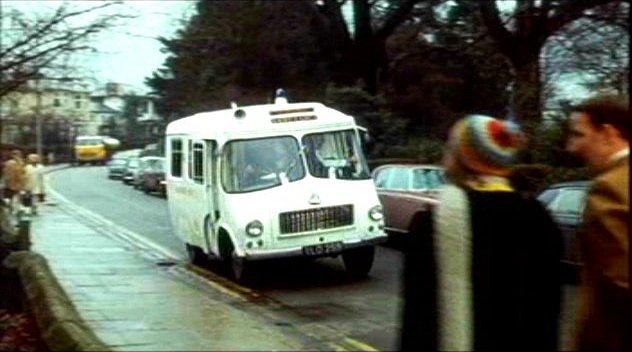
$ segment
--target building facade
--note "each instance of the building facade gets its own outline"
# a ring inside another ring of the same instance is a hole
[[[154,97],[146,95],[137,94],[133,91],[118,83],[111,82],[106,84],[104,88],[93,93],[91,99],[93,108],[92,113],[96,121],[99,121],[98,134],[111,136],[121,141],[124,148],[141,148],[150,143],[156,143],[164,126],[164,120],[154,112]]]
[[[50,153],[63,154],[68,152],[73,136],[76,130],[90,125],[92,121],[90,95],[88,87],[80,82],[62,82],[44,78],[27,82],[25,86],[3,97],[0,102],[0,118],[2,126],[0,133],[0,139],[3,144],[18,146],[26,150],[37,151],[38,137],[37,129],[41,127],[41,141],[42,149],[44,156]]]
[[[79,135],[105,135],[121,140],[123,148],[134,148],[153,143],[159,138],[164,124],[163,119],[154,112],[153,97],[139,94],[119,83],[108,83],[102,88],[91,90],[88,85],[80,82],[45,79],[29,82],[23,87],[1,98],[0,103],[0,144],[4,146],[17,147],[29,152],[36,152],[38,143],[37,129],[41,127],[41,144],[43,155],[52,157],[59,161],[70,160],[75,137]]]

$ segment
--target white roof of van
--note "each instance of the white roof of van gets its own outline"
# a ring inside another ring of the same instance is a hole
[[[187,134],[201,136],[207,136],[231,134],[255,135],[265,133],[273,134],[299,130],[312,130],[318,128],[350,127],[356,125],[353,117],[327,107],[320,103],[305,103],[271,104],[246,106],[229,109],[200,113],[173,121],[167,125],[166,135]],[[243,117],[238,117],[240,110],[244,113]]]
[[[92,135],[90,136],[77,136],[76,138],[77,140],[84,139],[91,139],[104,138],[103,136],[97,135]]]

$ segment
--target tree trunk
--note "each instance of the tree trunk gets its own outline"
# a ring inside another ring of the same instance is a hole
[[[376,42],[375,37],[371,23],[371,16],[370,12],[371,6],[367,0],[353,0],[354,29],[354,42],[355,46],[353,50],[353,56],[354,66],[357,71],[357,77],[361,78],[364,84],[364,89],[371,94],[375,94],[377,87],[377,58],[375,54]]]
[[[517,63],[514,62],[515,78],[515,90],[513,96],[513,104],[516,114],[517,119],[520,123],[527,137],[527,145],[525,149],[525,162],[531,162],[531,151],[535,141],[535,132],[541,121],[543,104],[540,103],[546,101],[541,97],[542,89],[542,83],[540,75],[540,63],[537,57],[531,60],[527,60]]]
[[[542,84],[540,74],[540,65],[538,59],[526,63],[514,66],[515,72],[515,87],[514,102],[517,114],[518,120],[525,122],[539,122],[541,118],[541,101],[545,100],[541,98]]]

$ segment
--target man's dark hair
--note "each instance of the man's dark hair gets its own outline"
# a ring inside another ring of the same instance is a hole
[[[623,138],[629,141],[630,129],[631,122],[629,111],[629,95],[598,95],[572,107],[571,112],[585,113],[588,117],[591,123],[597,126],[605,124],[610,124],[620,132]]]

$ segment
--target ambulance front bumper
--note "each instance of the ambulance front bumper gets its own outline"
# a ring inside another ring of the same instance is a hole
[[[307,257],[316,257],[335,256],[355,248],[371,246],[386,242],[388,237],[384,232],[380,235],[367,239],[357,239],[333,242],[301,247],[294,247],[279,249],[246,249],[244,259],[249,260],[260,260],[286,258]]]

